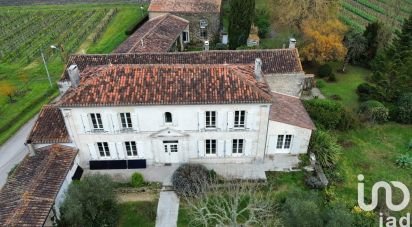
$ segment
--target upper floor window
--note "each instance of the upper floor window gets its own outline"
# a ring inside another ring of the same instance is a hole
[[[206,153],[207,155],[211,155],[216,154],[217,147],[216,144],[216,140],[206,140]]]
[[[276,147],[278,149],[289,149],[291,146],[292,135],[278,135],[278,137]]]
[[[244,140],[242,139],[233,139],[232,144],[232,153],[235,154],[242,154],[244,149]]]
[[[138,156],[136,142],[134,141],[127,141],[126,140],[125,145],[127,156],[132,156],[130,157],[137,156]]]
[[[110,157],[110,154],[109,147],[107,142],[97,142],[97,146],[99,151],[100,156],[103,157]]]
[[[206,28],[208,25],[208,23],[206,19],[202,19],[199,21],[200,27],[201,28]]]
[[[93,128],[93,130],[103,130],[103,125],[101,115],[100,113],[91,113],[90,116],[92,122]]]
[[[165,123],[172,123],[173,122],[172,115],[170,112],[165,112],[164,116],[165,120]]]
[[[132,128],[131,114],[129,113],[120,113],[121,123],[122,128],[124,129],[128,129]]]
[[[245,126],[245,119],[246,111],[242,110],[243,111],[235,111],[234,122],[234,127],[237,128],[244,128]]]
[[[206,126],[205,124],[206,128],[216,128],[216,111],[206,111],[206,116],[205,114],[206,118],[205,120]]]

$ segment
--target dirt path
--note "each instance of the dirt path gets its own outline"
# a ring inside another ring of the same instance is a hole
[[[158,197],[158,193],[154,192],[132,192],[128,193],[118,193],[117,195],[120,203],[128,202],[147,201],[155,201]]]

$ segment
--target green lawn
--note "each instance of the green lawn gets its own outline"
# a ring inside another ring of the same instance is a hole
[[[156,217],[157,201],[148,202],[146,201],[144,202],[132,202],[124,203],[120,204],[120,213],[119,227],[136,227],[140,226],[145,227],[155,226]]]
[[[331,96],[336,95],[340,96],[342,100],[339,101],[343,103],[344,107],[345,106],[350,109],[355,109],[358,105],[358,97],[356,93],[357,86],[365,81],[368,76],[372,73],[368,70],[360,67],[352,66],[347,67],[346,73],[341,73],[337,71],[341,68],[341,63],[330,63],[333,68],[333,73],[335,73],[337,80],[336,82],[326,82],[326,86],[319,88],[325,96],[330,98]]]
[[[53,89],[49,85],[43,63],[40,58],[40,54],[36,54],[35,58],[32,62],[28,63],[23,60],[8,62],[0,62],[0,83],[8,83],[14,85],[17,89],[27,91],[23,94],[15,97],[15,102],[9,104],[7,96],[0,96],[0,145],[13,135],[17,130],[37,113],[43,104],[50,102],[58,93],[57,85],[53,83]],[[0,7],[0,13],[5,13],[9,11],[16,10],[20,13],[42,11],[53,13],[66,9],[74,10],[78,9],[86,12],[104,8],[118,8],[117,14],[112,19],[100,39],[95,43],[88,45],[87,52],[92,53],[109,53],[127,38],[125,31],[140,20],[142,15],[139,4],[75,4],[73,5],[65,5],[53,6],[49,5],[33,6],[9,7]],[[54,83],[59,79],[64,69],[64,62],[59,52],[45,51],[47,64]],[[43,36],[49,36],[46,32]],[[83,46],[79,43],[77,47]],[[89,34],[94,32],[92,29]],[[44,94],[53,94],[47,96]]]

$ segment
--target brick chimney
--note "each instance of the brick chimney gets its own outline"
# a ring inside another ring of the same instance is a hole
[[[262,60],[260,58],[256,58],[255,61],[254,73],[255,75],[256,80],[260,80],[262,77]]]

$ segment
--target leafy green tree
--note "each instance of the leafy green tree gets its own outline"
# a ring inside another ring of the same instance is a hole
[[[377,21],[374,22],[367,25],[363,35],[366,40],[366,48],[364,53],[361,58],[363,61],[362,63],[367,66],[371,66],[370,63],[373,59],[374,60],[378,53],[382,51],[387,47],[391,40],[392,36],[392,31],[388,26],[381,22]]]
[[[269,12],[265,9],[257,9],[255,13],[255,16],[254,23],[258,28],[258,34],[260,38],[265,38],[269,32],[270,30],[270,16]]]
[[[236,49],[236,48],[246,44],[250,31],[251,26],[254,18],[255,4],[255,0],[230,0],[229,29],[228,28],[229,36],[229,48],[232,49]]]
[[[346,67],[348,63],[352,61],[352,62],[357,60],[364,52],[366,48],[366,43],[367,45],[366,38],[362,35],[364,34],[360,33],[353,29],[351,29],[345,36],[343,41],[345,46],[347,49],[347,51],[341,71],[344,72],[346,71]]]
[[[60,209],[61,215],[60,226],[66,226],[82,227],[85,226],[95,227],[104,226],[116,226],[118,218],[118,206],[114,190],[114,184],[109,176],[96,174],[97,175],[86,176],[82,181],[74,182],[70,185],[65,200]]]

